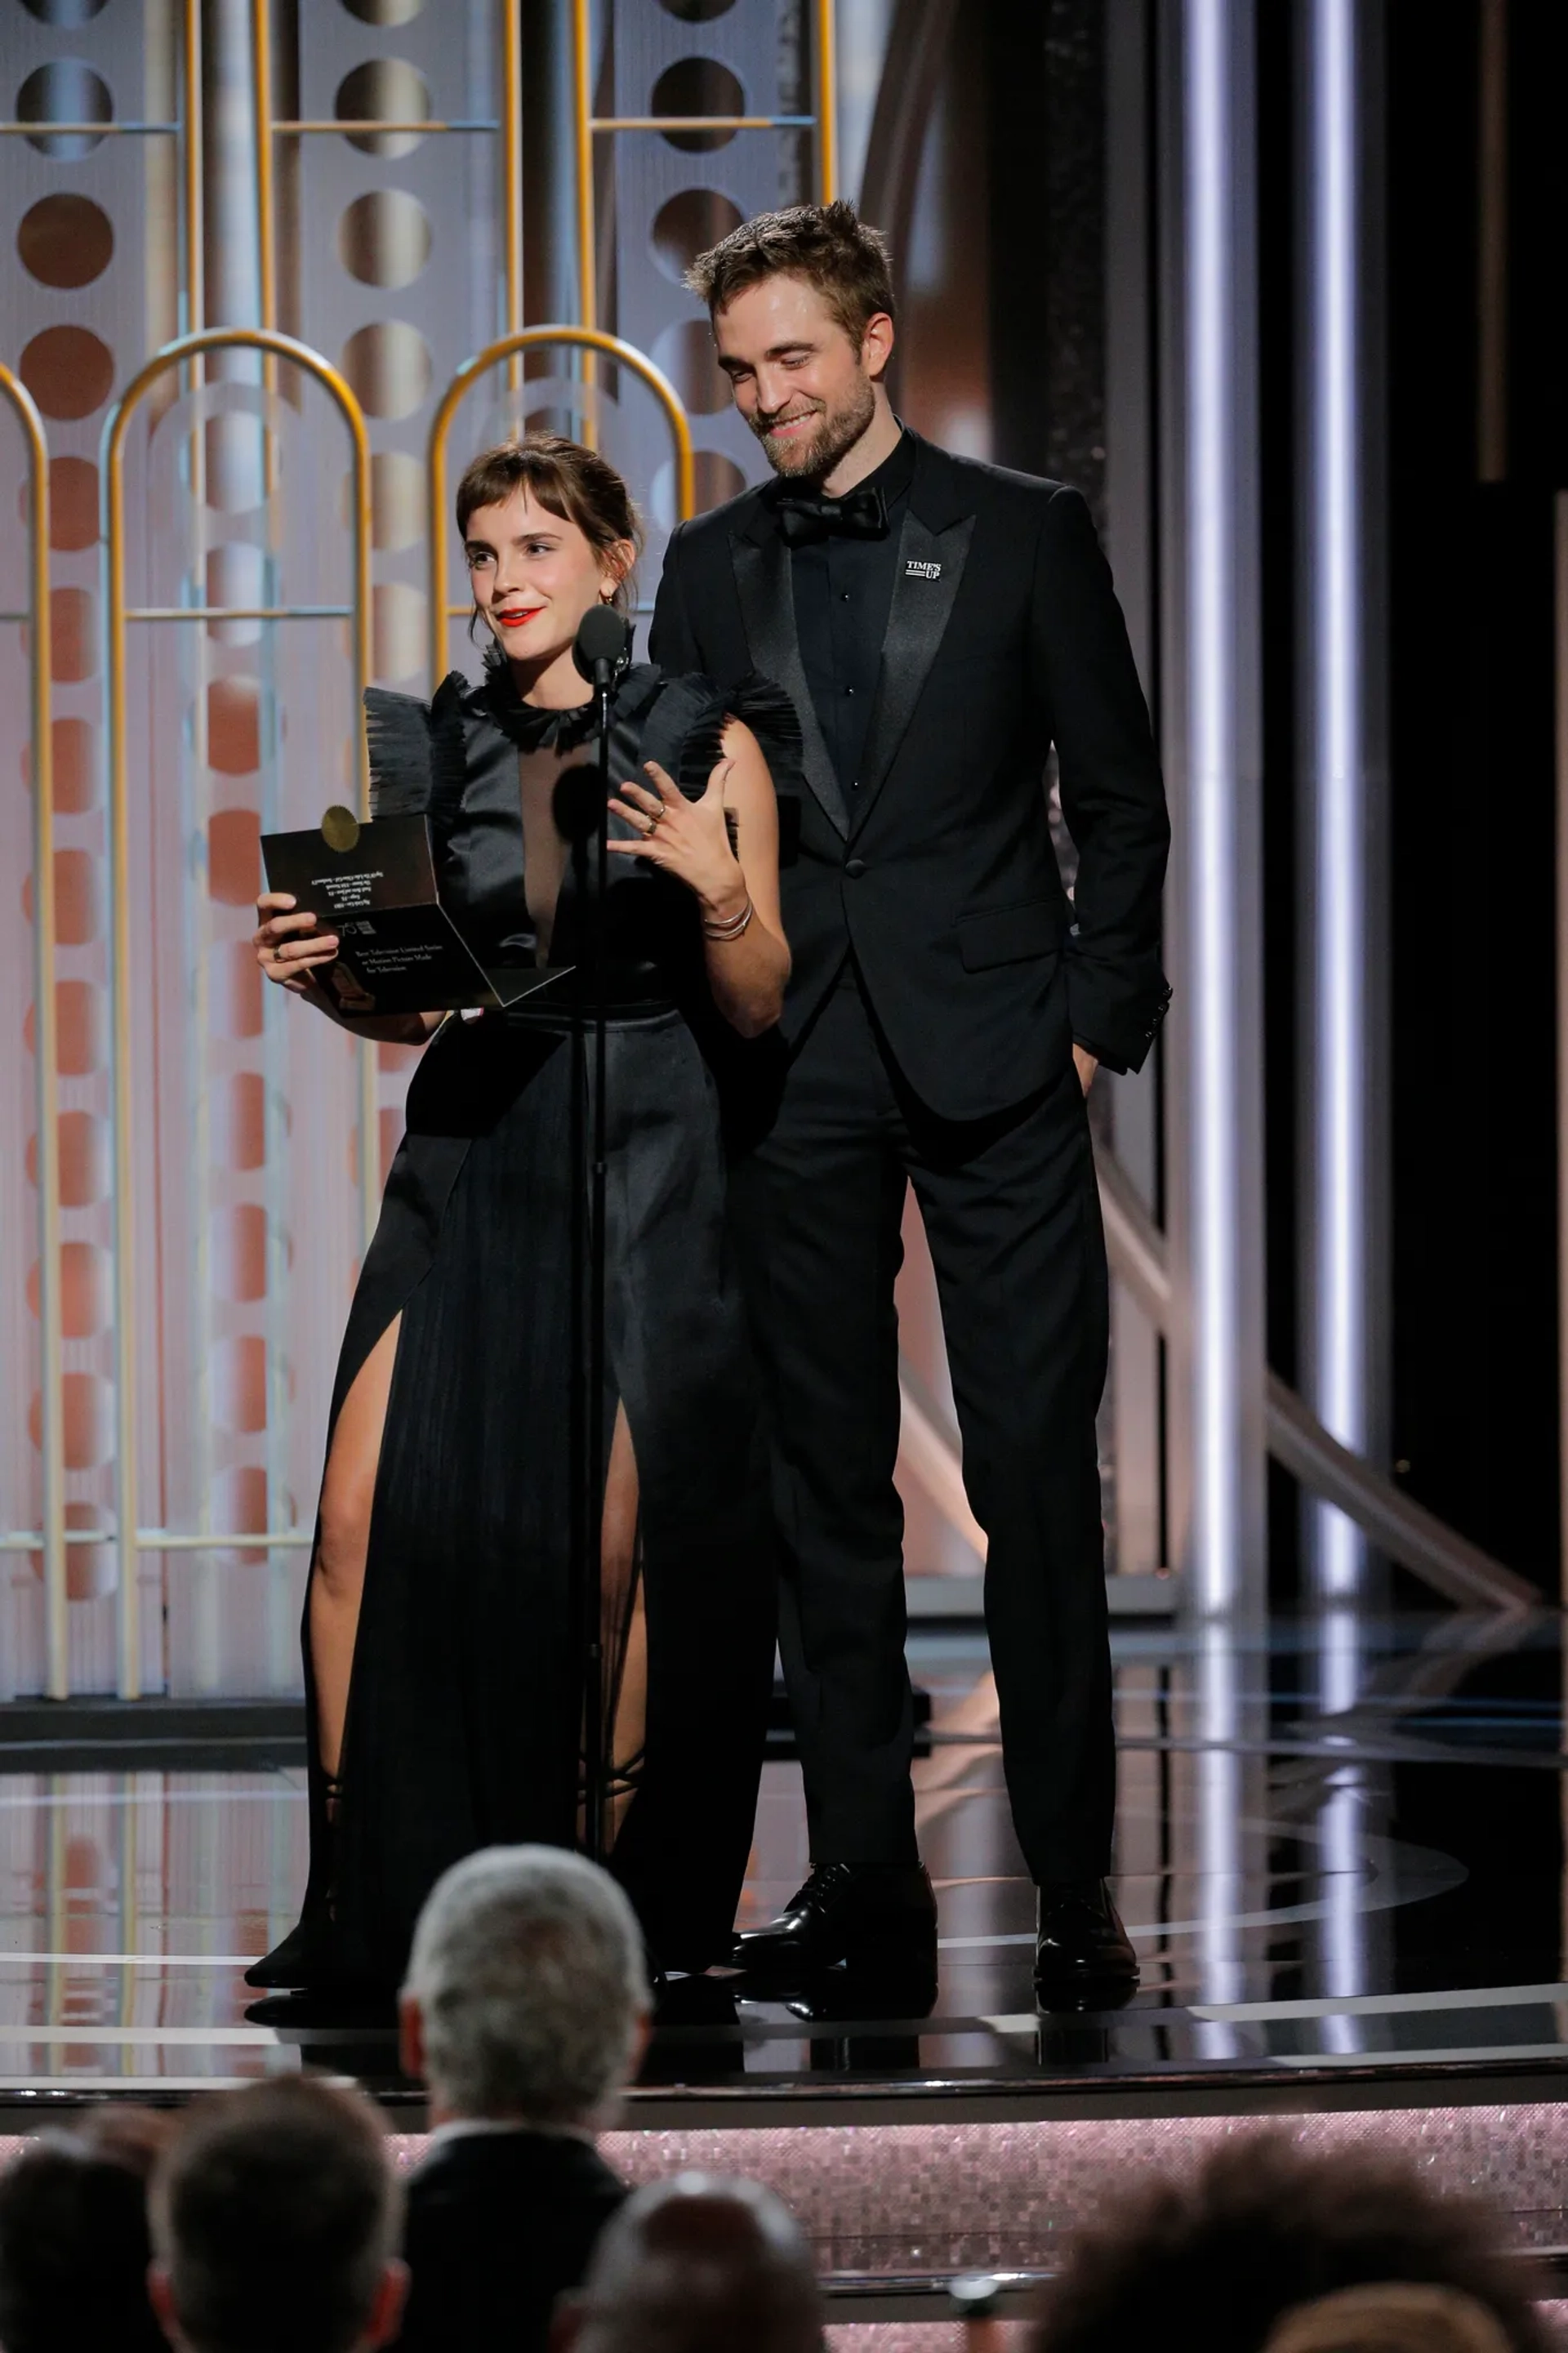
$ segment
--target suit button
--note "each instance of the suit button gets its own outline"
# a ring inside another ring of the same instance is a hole
[[[865,860],[858,857],[852,857],[847,862],[844,869],[845,875],[850,879],[859,879],[866,871]]]

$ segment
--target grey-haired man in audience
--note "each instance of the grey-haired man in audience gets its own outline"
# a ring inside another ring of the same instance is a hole
[[[626,1897],[606,1873],[582,1858],[550,1847],[483,1849],[452,1867],[435,1886],[417,1924],[401,2006],[403,2065],[430,2088],[431,2148],[408,2182],[405,2252],[412,2279],[400,2345],[425,2353],[504,2345],[521,2353],[543,2346],[555,2295],[582,2281],[597,2234],[626,2193],[595,2147],[595,2137],[636,2070],[647,2035],[650,2001],[639,1930]]]

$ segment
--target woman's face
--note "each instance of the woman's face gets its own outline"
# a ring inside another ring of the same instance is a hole
[[[594,546],[578,525],[537,503],[524,485],[504,501],[473,510],[468,523],[464,545],[476,604],[503,652],[513,660],[546,665],[572,646],[584,613],[612,592],[619,576],[613,561]]]

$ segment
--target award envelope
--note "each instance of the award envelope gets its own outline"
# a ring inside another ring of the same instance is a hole
[[[508,1007],[562,977],[571,967],[501,969],[482,966],[439,902],[427,819],[421,814],[376,818],[361,825],[352,847],[334,849],[320,828],[262,836],[261,846],[268,890],[288,892],[341,940],[338,961],[318,977],[348,1016]]]

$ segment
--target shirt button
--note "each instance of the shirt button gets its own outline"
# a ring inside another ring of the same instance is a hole
[[[840,600],[847,603],[851,601],[851,596],[850,592],[842,592]]]
[[[856,691],[854,685],[847,685],[845,691],[847,696],[853,697]]]
[[[847,862],[844,869],[846,876],[850,879],[858,879],[863,876],[866,871],[865,861],[858,857],[852,857]]]

